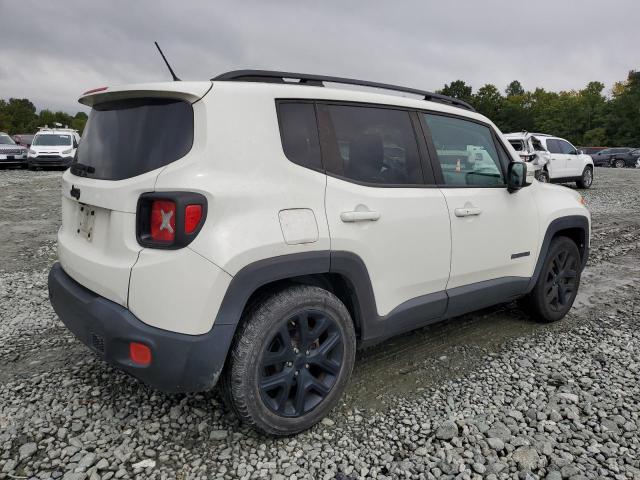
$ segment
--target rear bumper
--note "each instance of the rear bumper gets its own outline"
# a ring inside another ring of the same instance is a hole
[[[49,156],[51,157],[29,157],[27,161],[30,166],[45,167],[69,167],[73,160],[73,157]]]
[[[51,304],[61,320],[82,342],[107,362],[121,369],[154,388],[168,393],[202,391],[209,390],[216,384],[223,367],[227,352],[232,341],[235,325],[216,325],[205,335],[186,335],[151,327],[138,319],[127,309],[88,290],[65,273],[60,264],[56,262],[49,273],[48,285]],[[129,359],[129,342],[142,342],[152,350],[152,362],[146,366],[139,366]]]

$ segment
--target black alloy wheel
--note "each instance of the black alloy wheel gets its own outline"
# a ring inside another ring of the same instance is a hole
[[[562,319],[570,310],[576,297],[580,283],[582,264],[581,254],[576,243],[568,237],[560,236],[553,239],[546,255],[539,275],[531,292],[520,301],[521,305],[537,320],[543,322],[554,322]]]
[[[560,250],[552,260],[546,273],[545,286],[545,298],[550,310],[554,312],[560,312],[566,310],[573,302],[577,288],[577,282],[579,265],[579,261],[572,251],[564,250]]]
[[[219,383],[223,399],[242,421],[265,433],[278,436],[295,434],[316,424],[331,411],[345,390],[355,362],[356,334],[353,321],[347,308],[336,295],[321,287],[308,285],[292,285],[256,298],[244,315]]]
[[[273,412],[284,417],[300,417],[315,408],[329,394],[337,379],[342,366],[343,354],[343,340],[337,324],[325,312],[305,309],[285,321],[268,343],[261,360],[259,387],[263,402]]]

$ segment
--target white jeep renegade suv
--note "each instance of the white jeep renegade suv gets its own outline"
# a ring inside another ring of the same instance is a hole
[[[52,306],[66,326],[98,355],[146,383],[166,392],[203,391],[219,384],[227,402],[241,419],[275,436],[298,432],[318,422],[340,398],[353,368],[356,348],[440,320],[522,297],[533,316],[545,321],[561,320],[573,303],[589,250],[590,216],[578,192],[538,182],[491,121],[475,112],[465,102],[418,90],[339,78],[277,72],[243,71],[224,74],[208,82],[172,82],[103,89],[82,95],[80,102],[93,108],[75,161],[62,178],[62,225],[58,234],[58,262],[50,272],[49,287]],[[325,83],[353,84],[414,94],[415,99],[352,89],[323,88]]]

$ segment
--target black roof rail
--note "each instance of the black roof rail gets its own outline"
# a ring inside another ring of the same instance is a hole
[[[211,79],[213,81],[235,81],[296,84],[314,86],[324,86],[324,82],[361,86],[407,93],[422,96],[424,100],[441,103],[461,108],[475,112],[474,108],[466,102],[455,98],[435,93],[412,88],[362,80],[339,77],[298,73],[276,71],[260,70],[239,70],[223,73]],[[296,79],[300,81],[296,83],[286,81],[285,79]]]

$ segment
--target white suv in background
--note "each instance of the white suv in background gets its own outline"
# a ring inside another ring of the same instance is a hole
[[[566,183],[574,181],[579,188],[589,189],[593,182],[594,164],[592,158],[579,150],[566,140],[561,138],[539,133],[520,132],[505,134],[505,136],[524,161],[531,162],[535,167],[537,179],[542,182]]]
[[[75,163],[62,176],[62,224],[58,233],[58,259],[49,276],[50,301],[60,318],[75,335],[101,357],[148,384],[167,392],[204,391],[218,384],[227,403],[242,420],[271,435],[298,433],[319,421],[340,398],[354,365],[355,349],[425,325],[499,303],[522,299],[531,315],[543,321],[559,321],[571,308],[589,252],[590,216],[579,193],[539,182],[492,122],[462,101],[418,90],[351,79],[278,72],[242,71],[220,75],[211,81],[158,83],[99,89],[80,97],[80,102],[92,108]],[[415,94],[416,98],[324,86],[326,81]]]
[[[35,134],[28,152],[27,165],[29,169],[33,169],[43,167],[51,168],[52,167],[69,167],[74,157],[80,141],[80,136],[76,130],[67,128],[53,128],[43,127]]]

